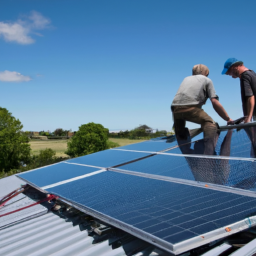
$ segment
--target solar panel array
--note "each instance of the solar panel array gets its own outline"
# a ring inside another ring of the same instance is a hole
[[[239,230],[246,228],[254,222],[254,215],[256,215],[256,201],[255,186],[256,180],[254,156],[254,144],[252,132],[247,130],[231,131],[220,132],[214,155],[210,156],[201,155],[202,134],[196,136],[191,143],[181,146],[172,138],[153,140],[104,151],[73,159],[53,165],[20,174],[18,176],[33,186],[58,196],[83,211],[173,253],[177,254],[225,236],[232,232],[237,232],[236,228],[239,223]]]

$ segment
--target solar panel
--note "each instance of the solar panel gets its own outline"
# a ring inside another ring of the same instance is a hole
[[[112,172],[104,172],[104,173],[75,181],[48,189],[48,192],[58,195],[82,208],[86,212],[96,217],[102,218],[106,219],[109,223],[126,230],[133,231],[145,239],[160,245],[168,250],[176,253],[183,248],[181,243],[189,239],[195,238],[219,228],[225,233],[226,226],[246,218],[255,213],[256,202],[256,198],[250,197],[198,187],[170,182],[157,180]]]
[[[203,143],[202,134],[195,136],[196,142],[184,145],[185,149],[178,148],[177,142],[164,139],[157,139],[101,152],[69,160],[58,164],[21,174],[19,176],[30,184],[50,193],[56,194],[79,209],[91,215],[173,253],[177,254],[228,235],[226,228],[235,232],[247,228],[256,222],[256,217],[249,217],[255,215],[256,197],[255,191],[256,187],[255,163],[251,153],[253,142],[253,131],[242,131],[221,132],[215,151],[219,155],[207,156],[200,155],[197,150],[201,150],[199,145]]]
[[[245,189],[252,190],[256,190],[256,164],[253,160],[249,161],[240,160],[211,158],[195,157],[187,157],[180,155],[179,156],[164,154],[163,155],[159,154],[139,161],[118,167],[119,170],[123,170],[148,174],[159,175],[187,180],[191,180],[228,186],[232,186]]]

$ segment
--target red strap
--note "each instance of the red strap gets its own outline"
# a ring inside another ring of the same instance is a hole
[[[17,212],[22,210],[36,205],[42,203],[46,201],[48,201],[59,198],[58,196],[52,195],[48,195],[47,197],[37,202],[32,204],[19,209],[15,210],[11,212],[6,213],[1,215],[0,216],[1,217]]]
[[[21,193],[25,191],[28,187],[27,185],[22,185],[21,187],[15,190],[3,197],[0,201],[0,207],[2,207],[10,200],[14,197]]]

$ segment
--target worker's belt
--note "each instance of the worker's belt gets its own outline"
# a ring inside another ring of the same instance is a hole
[[[172,109],[173,113],[178,113],[185,112],[196,109],[197,108],[199,107],[196,106],[173,106]]]

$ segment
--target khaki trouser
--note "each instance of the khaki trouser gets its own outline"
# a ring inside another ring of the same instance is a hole
[[[204,154],[211,155],[215,154],[214,153],[215,146],[217,141],[217,126],[213,119],[202,109],[197,107],[173,107],[173,111],[174,125],[176,135],[177,135],[185,140],[186,140],[186,121],[189,121],[195,123],[200,124],[202,129],[204,133]]]

